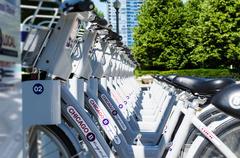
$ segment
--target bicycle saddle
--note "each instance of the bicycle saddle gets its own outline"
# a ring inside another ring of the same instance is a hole
[[[122,46],[121,51],[125,51],[127,53],[125,54],[130,54],[131,56],[131,50],[125,46]]]
[[[163,81],[163,76],[159,75],[153,75],[152,77],[160,81]]]
[[[115,45],[116,43],[116,47],[120,48],[118,49],[121,50],[121,46],[124,44],[120,41],[116,41]]]
[[[175,77],[177,77],[177,75],[168,75],[166,76],[162,76],[161,79],[162,81],[166,82],[166,83],[174,86],[175,87],[178,85],[174,84],[173,80],[174,80]]]
[[[91,1],[85,0],[81,1],[83,0],[76,1],[66,0],[61,4],[60,8],[65,12],[65,11],[72,12],[77,12],[90,11],[94,9],[94,7],[95,7],[93,2]]]
[[[111,30],[109,30],[108,39],[109,40],[114,40],[121,41],[122,40],[122,36],[119,35]]]
[[[98,16],[94,16],[96,17],[91,21],[89,22],[94,23],[98,23],[96,24],[100,25],[99,28],[101,27],[100,26],[103,26],[101,28],[106,27],[107,27],[108,23],[107,20]]]
[[[216,79],[206,79],[193,77],[187,76],[185,77],[175,77],[173,80],[174,83],[181,89],[189,91],[194,94],[196,95],[207,96],[212,96],[228,85],[229,85],[236,82],[235,81],[231,79],[226,78]]]
[[[233,84],[231,85],[226,87],[220,92],[213,96],[211,103],[217,107],[217,108],[230,115],[239,119],[240,119],[240,85],[238,84]]]
[[[171,74],[173,75],[167,75],[166,78],[168,81],[173,82],[173,79],[178,76],[175,74]]]

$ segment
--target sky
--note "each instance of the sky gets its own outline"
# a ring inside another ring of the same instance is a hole
[[[102,2],[99,2],[99,0],[92,0],[97,8],[98,8],[98,10],[102,11],[104,13],[104,17],[107,17],[107,7],[106,3]]]

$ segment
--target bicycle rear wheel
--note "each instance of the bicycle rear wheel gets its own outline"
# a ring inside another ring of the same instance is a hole
[[[29,131],[29,139],[28,137],[29,143],[29,157],[32,158],[71,158],[75,157],[76,158],[77,153],[73,145],[65,133],[58,127],[54,125],[48,125],[46,126],[36,126],[32,127]]]
[[[217,128],[215,132],[214,133],[221,139],[224,144],[226,144],[237,157],[240,157],[240,120],[239,120],[232,118]],[[211,142],[206,139],[201,143],[201,144],[196,152],[194,158],[225,158],[225,157]]]
[[[199,116],[199,118],[201,121],[202,122],[207,126],[212,122],[222,120],[226,118],[227,117],[229,117],[224,113],[223,113],[218,110],[211,109],[210,111],[205,111],[207,112]],[[198,135],[200,135],[201,132],[196,128],[192,125],[192,126],[189,131],[188,137],[186,141],[186,144],[192,144],[192,143]]]

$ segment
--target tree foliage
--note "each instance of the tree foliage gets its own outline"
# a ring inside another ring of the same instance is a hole
[[[228,67],[229,65],[233,65],[239,68],[240,54],[240,0],[189,0],[187,3],[183,4],[181,0],[145,0],[141,8],[138,18],[139,25],[134,30],[134,38],[135,42],[132,49],[135,59],[140,63],[142,68],[149,69],[172,69],[195,68],[209,68]]]
[[[101,11],[96,7],[95,6],[94,10],[97,15],[102,18],[104,18],[104,13]]]

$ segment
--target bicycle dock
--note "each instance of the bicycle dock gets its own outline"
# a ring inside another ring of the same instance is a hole
[[[240,157],[240,127],[240,87],[234,79],[224,78],[210,79],[186,76],[172,75],[162,76],[156,75],[150,76],[137,80],[134,75],[134,70],[138,64],[134,59],[130,48],[123,44],[121,36],[112,30],[111,24],[106,20],[98,16],[94,10],[94,2],[86,0],[67,0],[63,1],[47,0],[36,0],[29,3],[24,1],[20,6],[23,17],[20,25],[22,39],[20,44],[22,71],[22,132],[24,144],[22,153],[24,158],[137,158],[203,158],[220,157],[235,158]]]

